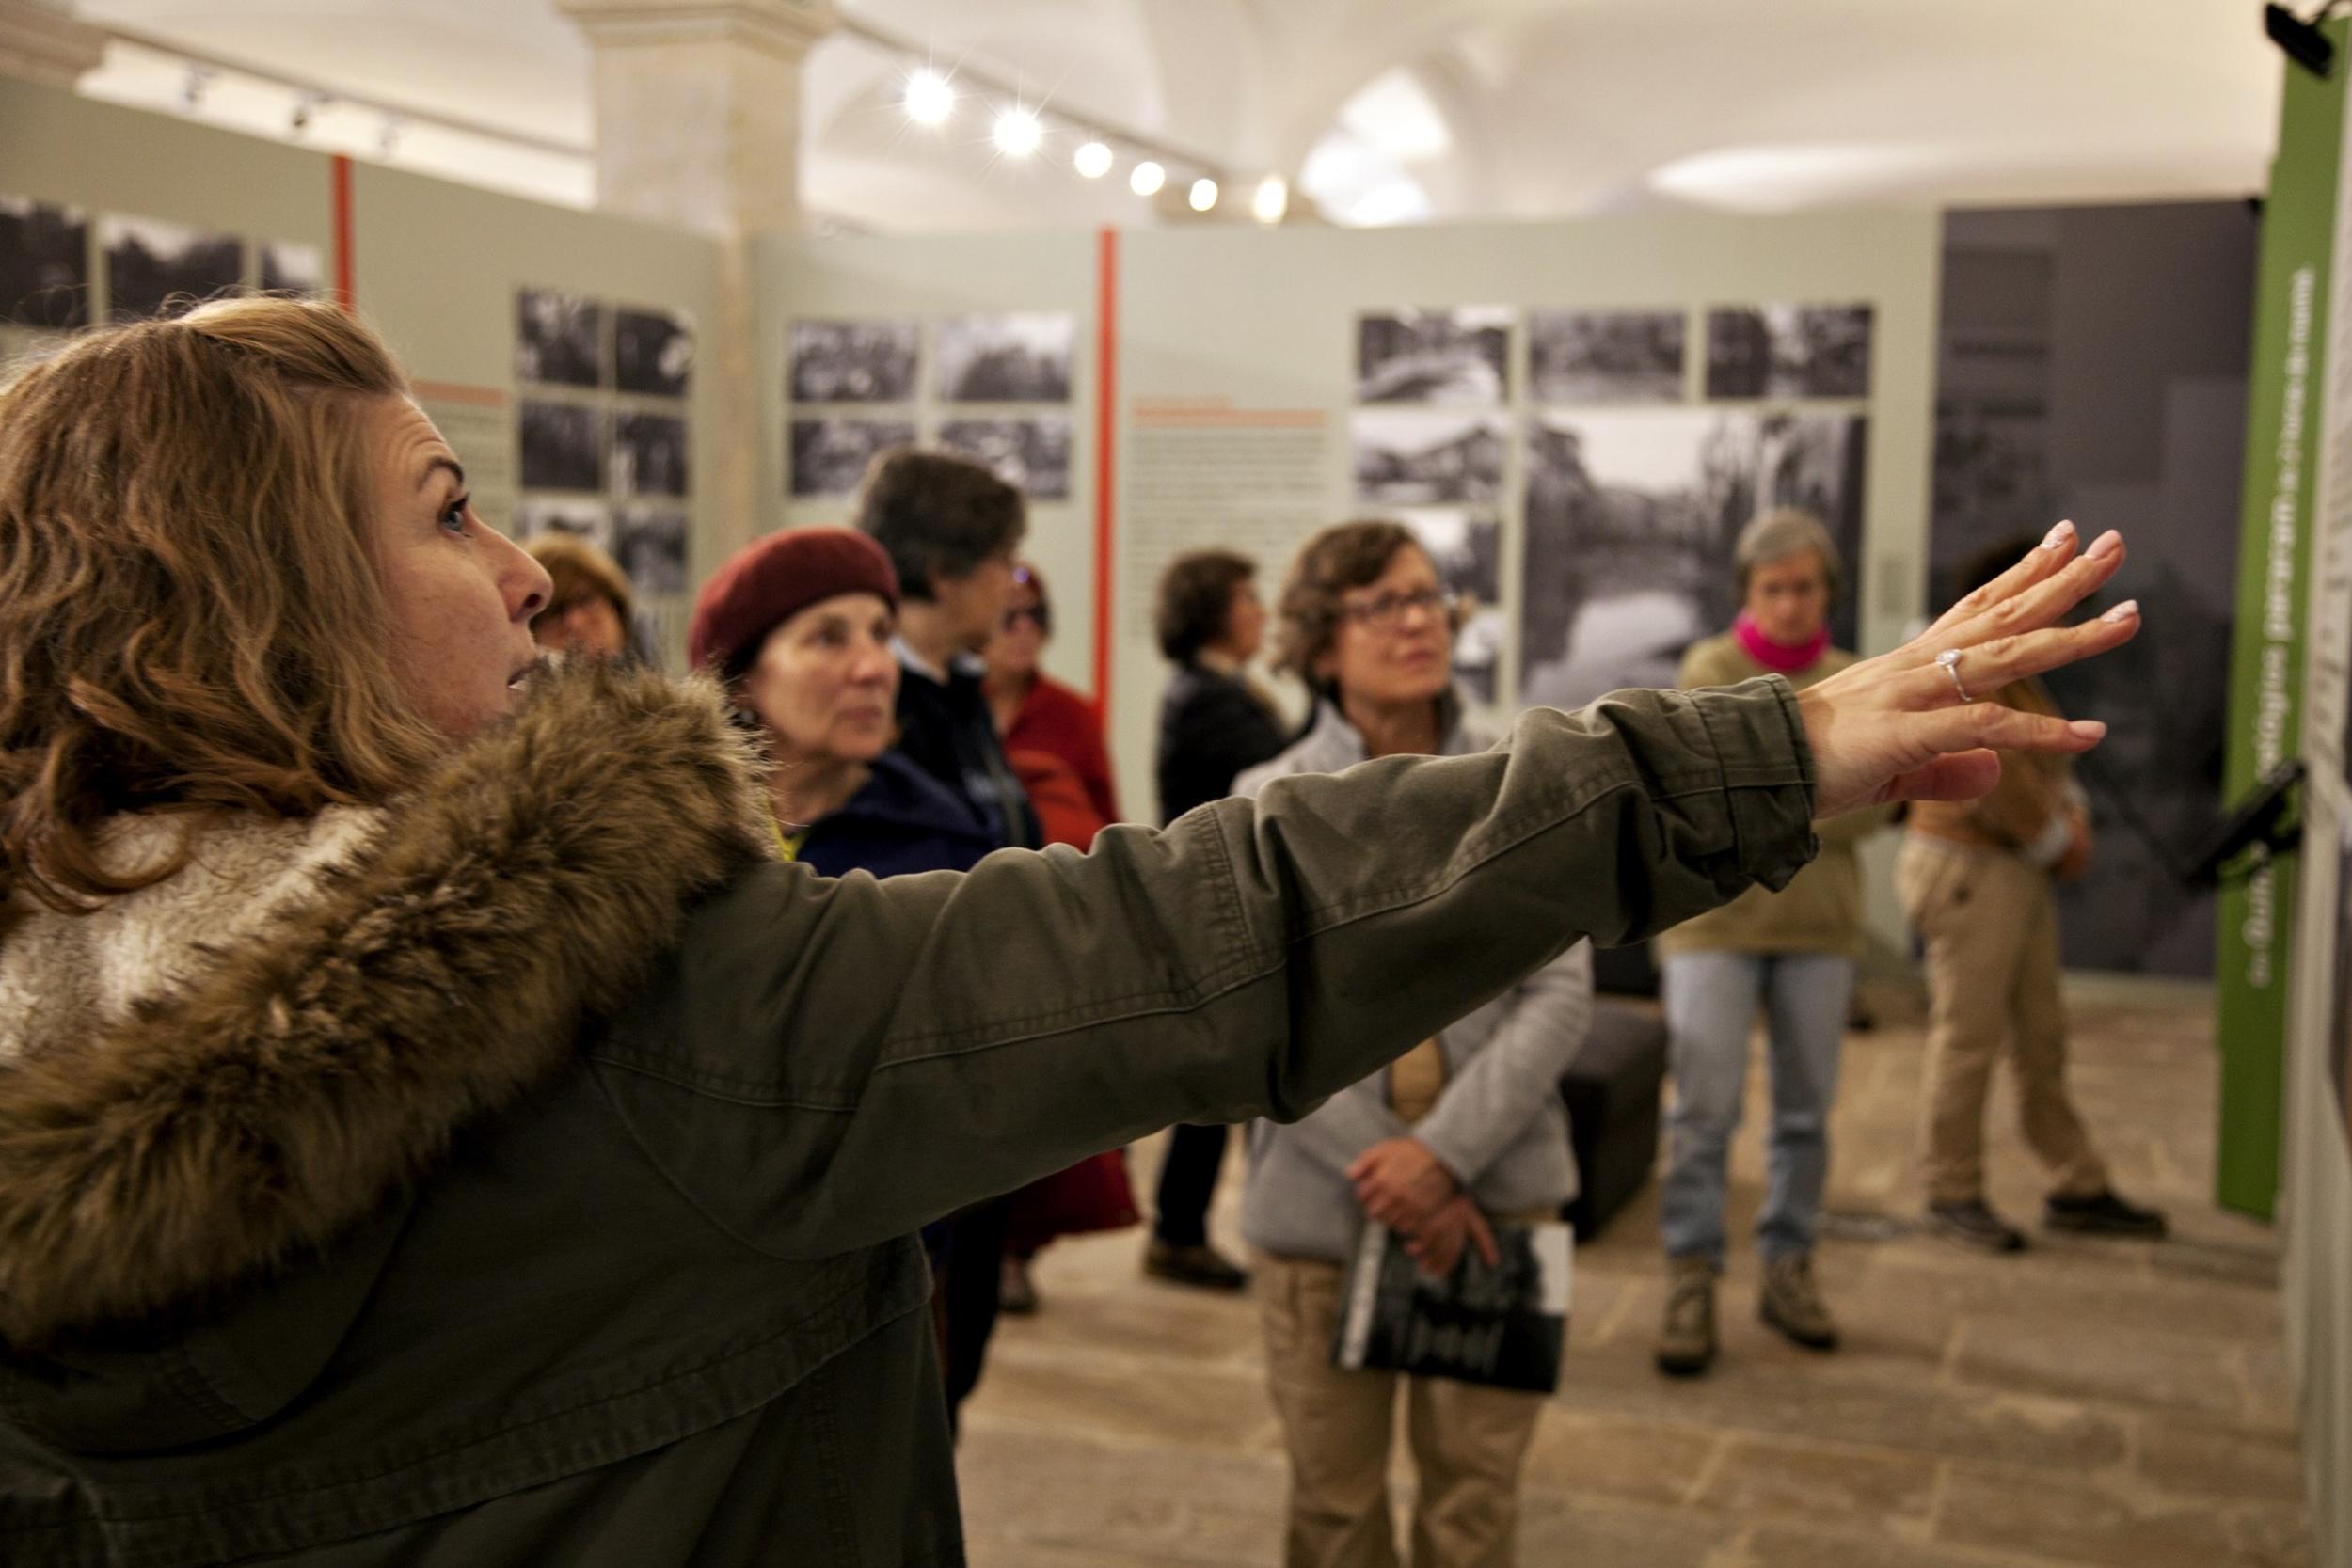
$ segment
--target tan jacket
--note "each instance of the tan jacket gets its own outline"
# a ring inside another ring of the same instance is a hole
[[[1821,844],[1820,856],[1779,894],[1758,886],[1726,905],[1665,932],[1656,942],[1661,956],[1709,951],[1749,953],[1788,952],[1861,955],[1864,941],[1861,878],[1856,847],[1862,839],[1891,823],[1893,808],[1850,814],[1815,826]],[[1769,673],[1741,648],[1735,635],[1725,634],[1693,644],[1685,655],[1677,680],[1683,689],[1733,686]],[[1854,654],[1832,648],[1812,668],[1787,678],[1800,689],[1854,663]]]
[[[1919,835],[1976,849],[1995,849],[2018,854],[2039,865],[2053,865],[2068,847],[2072,818],[2078,798],[2071,762],[2063,757],[2002,751],[2002,780],[1989,795],[1972,802],[1923,802],[1914,806],[1907,826]],[[2058,716],[2058,705],[2039,682],[2024,681],[2004,688],[1990,700],[2024,711]]]

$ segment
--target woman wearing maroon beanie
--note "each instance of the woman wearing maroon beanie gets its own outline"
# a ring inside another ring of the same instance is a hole
[[[772,533],[738,553],[709,579],[698,598],[689,640],[691,663],[717,673],[739,708],[758,721],[773,760],[767,783],[779,850],[829,877],[858,870],[887,876],[917,871],[966,869],[995,846],[993,838],[962,800],[890,749],[895,737],[894,704],[900,672],[892,647],[899,589],[891,563],[882,548],[855,531],[827,528]]]

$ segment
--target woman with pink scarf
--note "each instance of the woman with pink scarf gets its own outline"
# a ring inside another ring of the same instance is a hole
[[[1817,825],[1822,853],[1780,894],[1760,889],[1658,938],[1676,1095],[1669,1124],[1670,1161],[1661,1194],[1661,1220],[1670,1275],[1657,1360],[1661,1371],[1688,1377],[1705,1371],[1717,1354],[1713,1292],[1726,1257],[1724,1216],[1727,1148],[1740,1118],[1751,1029],[1760,1006],[1770,1022],[1771,1113],[1767,1195],[1756,1233],[1762,1264],[1759,1310],[1764,1322],[1802,1347],[1826,1352],[1836,1344],[1836,1328],[1815,1286],[1810,1255],[1828,1167],[1826,1131],[1862,938],[1862,901],[1856,843],[1887,823],[1888,813],[1872,811]],[[1830,646],[1827,618],[1840,581],[1840,563],[1827,528],[1809,514],[1784,508],[1758,518],[1742,532],[1734,551],[1743,606],[1731,631],[1691,647],[1678,676],[1682,689],[1732,685],[1769,673],[1806,687],[1854,662],[1854,655]]]

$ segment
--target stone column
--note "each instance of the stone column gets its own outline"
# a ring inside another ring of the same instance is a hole
[[[72,91],[80,77],[102,64],[108,35],[104,29],[73,16],[70,0],[0,0],[0,74]]]
[[[560,8],[581,27],[593,49],[599,203],[606,210],[718,234],[796,230],[800,220],[797,176],[801,65],[810,47],[840,24],[832,0],[558,0]]]
[[[774,507],[759,483],[769,402],[757,379],[755,235],[799,230],[800,72],[808,49],[840,24],[832,0],[557,0],[559,9],[580,26],[592,48],[599,208],[607,211],[712,235],[718,242],[717,318],[698,324],[698,374],[709,384],[702,407],[717,426],[707,433],[692,547],[694,574],[705,575],[763,529]]]

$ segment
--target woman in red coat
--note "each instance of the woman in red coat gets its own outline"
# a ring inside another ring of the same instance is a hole
[[[1001,624],[986,649],[985,689],[1007,753],[1042,825],[1045,840],[1089,849],[1099,829],[1120,818],[1101,719],[1092,702],[1041,673],[1038,661],[1051,631],[1051,603],[1045,584],[1033,563],[1020,564]],[[1029,1259],[1057,1236],[1124,1227],[1139,1220],[1121,1151],[1112,1149],[1032,1184],[1014,1196],[1007,1237],[999,1302],[1002,1311],[1022,1315],[1036,1310],[1037,1299],[1028,1273]]]

